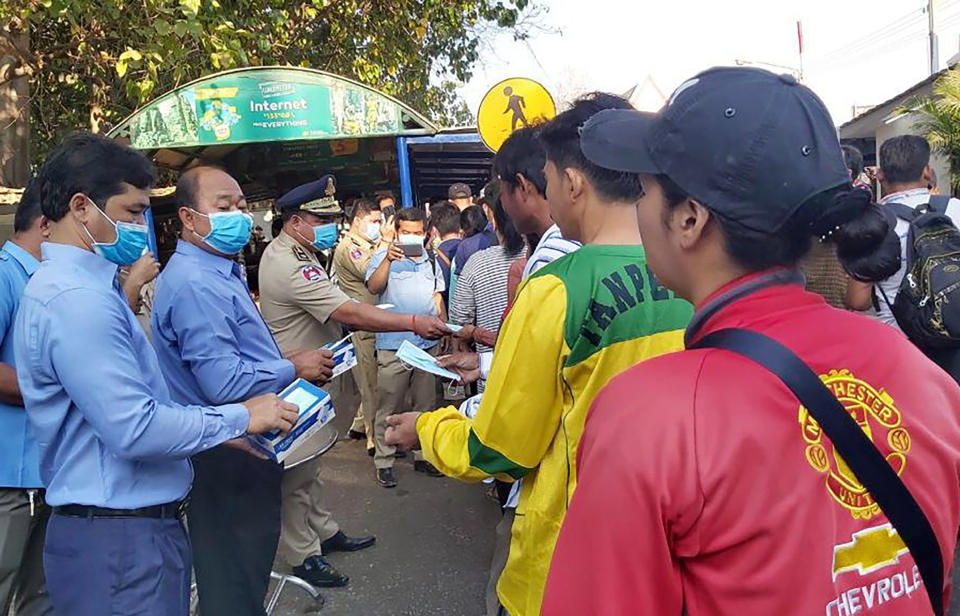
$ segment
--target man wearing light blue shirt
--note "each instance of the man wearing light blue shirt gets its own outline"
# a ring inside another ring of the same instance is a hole
[[[444,317],[442,293],[445,288],[443,273],[434,256],[425,250],[425,214],[420,208],[405,208],[398,211],[396,216],[397,242],[373,254],[366,275],[366,284],[370,292],[379,295],[379,302],[393,305],[392,311],[410,313],[412,323],[416,323],[417,318]],[[415,409],[432,408],[436,401],[436,378],[427,372],[409,369],[397,358],[397,351],[405,341],[435,354],[436,340],[427,340],[412,332],[382,332],[376,334],[378,373],[378,404],[374,427],[375,439],[374,465],[378,484],[385,488],[394,488],[397,484],[393,469],[396,448],[386,443],[384,438],[387,415],[405,410],[405,400],[408,394]],[[414,469],[434,477],[440,476],[439,472],[423,459],[419,451],[414,451]],[[405,242],[408,250],[417,251],[415,246],[419,245],[419,256],[406,256],[401,247]]]
[[[0,368],[0,542],[4,547],[0,552],[0,614],[6,615],[14,601],[17,616],[52,615],[52,608],[45,587],[43,572],[42,552],[46,526],[50,511],[43,499],[43,485],[39,476],[37,447],[28,426],[28,421],[17,381],[13,336],[13,326],[24,287],[39,264],[40,246],[47,231],[46,221],[41,214],[37,184],[32,180],[23,194],[14,218],[14,236],[0,248]]]
[[[132,265],[145,252],[147,231],[143,221],[154,176],[152,164],[140,154],[105,137],[79,133],[66,139],[49,157],[38,175],[42,211],[50,226],[49,242],[42,244],[42,263],[25,288],[14,330],[18,380],[40,456],[40,478],[47,487],[47,502],[53,507],[44,548],[44,565],[48,588],[56,613],[73,616],[106,616],[119,613],[163,616],[188,614],[191,554],[180,514],[193,477],[187,457],[242,435],[290,429],[297,419],[296,408],[271,395],[220,407],[180,405],[172,402],[155,356],[117,281],[118,266]]]
[[[157,282],[151,321],[152,341],[174,400],[182,404],[224,405],[264,393],[277,393],[299,377],[321,384],[332,374],[333,360],[329,352],[312,349],[292,352],[285,359],[252,299],[239,265],[233,258],[249,241],[252,225],[241,188],[229,174],[216,167],[202,166],[187,171],[178,181],[176,195],[182,229],[176,250]],[[188,512],[190,537],[194,550],[201,613],[261,616],[280,532],[280,518],[282,466],[235,447],[217,447],[193,457],[196,474]]]

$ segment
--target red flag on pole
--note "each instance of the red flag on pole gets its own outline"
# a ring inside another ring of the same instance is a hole
[[[799,20],[796,22],[797,28],[797,32],[799,51],[800,54],[803,54],[803,41],[802,24]]]

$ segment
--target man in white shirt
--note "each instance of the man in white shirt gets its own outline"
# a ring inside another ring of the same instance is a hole
[[[912,135],[903,135],[886,140],[880,147],[878,176],[881,186],[881,204],[898,203],[913,208],[929,203],[931,194],[929,188],[933,174],[930,164],[930,146],[924,137]],[[906,246],[909,223],[897,217],[895,230],[901,242],[901,267],[897,273],[876,285],[877,317],[891,326],[899,327],[890,307],[894,304],[906,269]],[[873,304],[872,292],[875,286],[865,283],[853,283],[848,298],[849,307],[858,310],[868,310]],[[951,198],[945,214],[957,225],[960,221],[960,200]]]

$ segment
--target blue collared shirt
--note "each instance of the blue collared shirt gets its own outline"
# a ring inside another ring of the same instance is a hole
[[[117,267],[94,253],[70,245],[47,243],[42,245],[43,261],[25,288],[15,328],[15,349],[19,383],[40,455],[40,476],[47,488],[46,500],[52,505],[75,504],[127,509],[178,501],[187,495],[192,481],[192,470],[187,457],[245,433],[249,418],[246,408],[239,404],[216,407],[186,406],[172,403],[155,354],[116,280]]]
[[[205,251],[180,239],[175,252],[158,279],[151,319],[152,341],[174,401],[184,404],[223,404],[243,401],[263,393],[278,393],[295,379],[295,368],[289,360],[284,359],[269,329],[258,311],[242,278],[240,265],[234,261]]]
[[[445,288],[443,273],[435,256],[433,264],[426,254],[420,257],[399,260],[391,263],[387,286],[380,295],[380,303],[394,304],[390,311],[417,315],[438,316],[434,293],[442,293]],[[383,350],[397,350],[405,339],[423,349],[431,348],[438,342],[426,340],[411,332],[383,332],[376,334],[376,348]],[[382,249],[374,253],[368,266],[365,278],[367,282],[386,257],[386,250]]]
[[[27,414],[23,406],[0,402],[0,487],[15,488],[42,488],[39,473],[36,443],[29,429]],[[39,264],[35,257],[15,243],[7,241],[0,250],[0,361],[16,369],[13,328],[24,287]]]

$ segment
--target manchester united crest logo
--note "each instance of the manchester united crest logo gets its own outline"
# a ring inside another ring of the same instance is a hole
[[[902,417],[890,395],[883,389],[877,390],[868,383],[857,378],[848,370],[831,370],[827,375],[820,375],[821,380],[843,405],[866,434],[878,448],[898,475],[903,473],[911,446],[910,434],[902,425]],[[868,519],[880,513],[879,507],[833,447],[814,418],[801,406],[799,410],[799,422],[806,445],[805,456],[810,465],[817,471],[826,475],[826,487],[833,498],[842,506],[849,511],[854,519]]]

